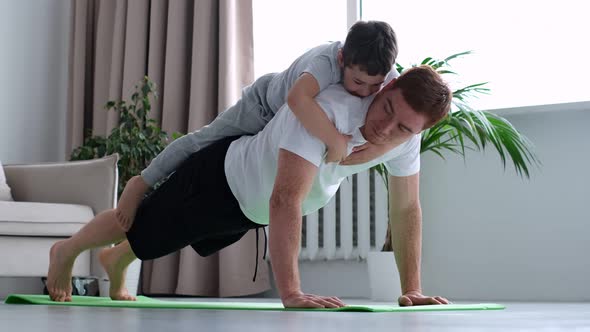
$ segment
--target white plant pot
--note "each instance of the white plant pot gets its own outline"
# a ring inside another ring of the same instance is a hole
[[[109,293],[110,283],[109,279],[103,278],[105,279],[99,279],[98,284],[99,282],[99,296],[102,297],[109,297]]]
[[[395,257],[393,252],[378,252],[369,252],[367,259],[368,271],[371,296],[371,300],[376,301],[384,301],[397,303],[399,296],[401,296],[401,286],[398,269],[396,264]]]
[[[138,286],[141,267],[141,260],[136,259],[128,266],[127,270],[126,279],[125,283],[129,294],[135,296],[137,295]],[[106,279],[100,279],[99,282],[99,296],[104,297],[109,297],[110,280]]]

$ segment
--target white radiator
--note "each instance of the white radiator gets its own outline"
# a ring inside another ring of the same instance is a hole
[[[347,178],[341,185],[339,191],[325,207],[317,212],[304,217],[303,223],[302,245],[299,260],[365,259],[370,250],[380,250],[385,240],[388,218],[388,199],[387,190],[382,177],[374,171],[366,171]]]

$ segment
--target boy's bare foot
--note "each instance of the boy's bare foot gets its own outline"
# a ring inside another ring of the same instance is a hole
[[[71,279],[73,264],[75,259],[66,253],[64,249],[64,240],[56,242],[51,248],[49,253],[50,257],[50,260],[47,279],[47,287],[51,300],[59,302],[71,301],[72,288]]]
[[[109,295],[112,300],[131,301],[135,301],[137,298],[129,294],[125,284],[125,278],[128,264],[125,264],[115,248],[104,248],[99,254],[99,259],[103,267],[109,276],[110,284]]]

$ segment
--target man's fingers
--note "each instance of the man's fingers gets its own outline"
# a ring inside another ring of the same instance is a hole
[[[347,157],[346,155],[346,151],[344,151],[342,155],[328,153],[325,158],[325,162],[328,163],[336,162],[338,163],[345,159]]]
[[[340,165],[344,165],[344,166],[353,164],[358,163],[359,159],[355,157],[359,156],[358,155],[358,152],[354,152],[340,162]]]
[[[421,295],[416,295],[410,294],[408,295],[403,295],[399,297],[398,302],[400,306],[426,305],[442,305],[452,303],[445,298],[440,296],[429,297]]]
[[[361,151],[367,148],[369,146],[366,143],[365,144],[358,146],[353,147],[352,151],[355,152]]]
[[[430,300],[430,304],[444,304],[436,298],[435,297],[431,297],[429,298]]]
[[[305,296],[307,297],[315,303],[317,303],[321,305],[321,307],[330,308],[337,308],[341,307],[345,305],[341,300],[336,297],[332,297],[313,295],[309,294]]]
[[[329,155],[328,155],[325,160],[326,163],[338,162],[339,160],[333,156]]]
[[[314,298],[312,297],[307,296],[301,300],[301,307],[321,308],[325,308],[325,306],[322,302],[321,304],[321,299]]]
[[[434,297],[420,297],[412,299],[412,301],[414,304],[415,305],[433,305],[442,304],[442,302],[438,300]]]
[[[325,297],[320,296],[316,295],[308,294],[304,296],[309,300],[319,305],[318,307],[321,308],[332,308],[336,306],[336,305],[325,299],[327,298]]]
[[[339,298],[335,297],[320,296],[311,294],[302,294],[297,296],[286,299],[283,303],[286,308],[337,308],[345,306],[345,305]]]
[[[412,306],[413,304],[412,300],[407,296],[400,296],[398,300],[398,302],[400,306]]]
[[[345,306],[345,305],[341,300],[336,297],[322,297],[323,301],[328,304],[326,307],[336,308]]]

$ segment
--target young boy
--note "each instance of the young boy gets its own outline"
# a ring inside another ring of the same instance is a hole
[[[359,21],[351,27],[344,43],[336,42],[316,47],[307,52],[294,61],[288,69],[282,72],[264,75],[243,90],[242,98],[234,105],[221,114],[210,124],[173,142],[164,149],[139,176],[134,177],[129,180],[120,198],[116,211],[118,220],[124,230],[129,230],[134,219],[136,210],[148,189],[172,173],[193,153],[225,137],[259,133],[272,118],[280,107],[286,102],[304,127],[327,146],[326,162],[341,162],[347,155],[347,144],[350,137],[340,134],[314,99],[316,95],[330,85],[341,83],[349,93],[361,97],[366,97],[379,91],[386,78],[390,81],[396,73],[392,68],[398,52],[396,37],[392,28],[385,22],[373,21],[365,22]]]

